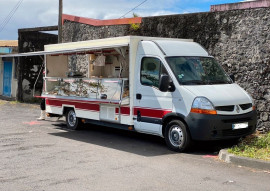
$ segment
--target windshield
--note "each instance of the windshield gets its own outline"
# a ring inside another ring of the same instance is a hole
[[[232,83],[232,80],[230,78],[224,71],[214,58],[206,57],[167,57],[166,60],[174,73],[179,83],[185,85],[193,85],[216,84],[225,84]]]

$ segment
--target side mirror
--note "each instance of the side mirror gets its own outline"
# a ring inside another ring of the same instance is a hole
[[[167,75],[163,74],[160,76],[159,85],[159,90],[163,92],[167,92],[169,88],[170,82],[170,77]]]
[[[231,78],[233,82],[235,82],[235,78],[234,74],[231,74],[229,77]]]

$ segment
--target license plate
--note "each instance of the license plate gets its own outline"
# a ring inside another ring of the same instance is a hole
[[[232,129],[234,130],[239,129],[248,128],[248,122],[244,122],[246,123],[240,123],[232,124]]]

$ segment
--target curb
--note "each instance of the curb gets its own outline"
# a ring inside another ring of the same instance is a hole
[[[219,153],[219,159],[226,162],[227,163],[231,163],[242,166],[253,168],[255,168],[263,170],[270,170],[270,162],[262,160],[249,158],[240,156],[237,156],[233,154],[229,153],[228,152],[226,149],[221,149]]]
[[[9,101],[16,101],[16,99],[11,97],[7,97],[0,95],[0,100]]]

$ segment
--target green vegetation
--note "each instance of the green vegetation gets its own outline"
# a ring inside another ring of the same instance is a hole
[[[132,23],[130,26],[131,29],[135,31],[139,29],[140,27],[140,23]]]
[[[257,134],[254,134],[249,136],[242,140],[241,140],[239,144],[229,149],[228,148],[228,152],[239,156],[248,157],[258,159],[267,160],[265,161],[270,161],[270,131],[269,133],[261,135]]]
[[[140,23],[131,23],[130,25],[130,29],[136,31],[140,28]],[[139,16],[135,13],[133,13],[133,17],[137,17]]]
[[[17,101],[11,101],[8,103],[13,104],[17,104],[21,102]]]
[[[0,100],[0,105],[2,105],[6,103],[6,101]]]

